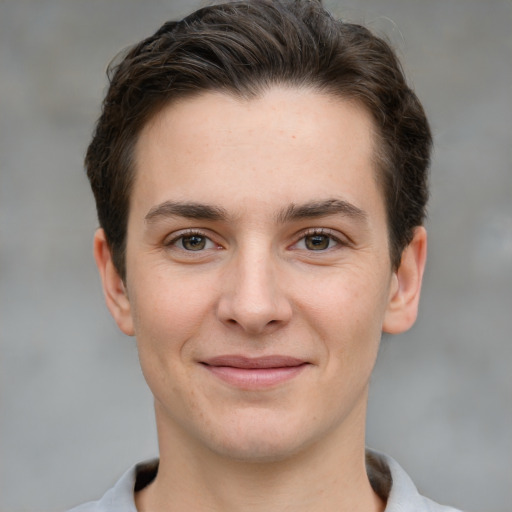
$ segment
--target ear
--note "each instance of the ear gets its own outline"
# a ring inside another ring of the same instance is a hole
[[[417,316],[422,280],[426,262],[427,244],[427,234],[425,228],[421,226],[416,228],[411,243],[404,249],[399,267],[394,274],[390,293],[390,297],[383,324],[383,331],[392,334],[398,334],[407,331],[414,323]]]
[[[114,265],[110,248],[103,229],[98,229],[95,234],[94,239],[94,255],[101,279],[106,303],[111,314],[122,332],[130,336],[134,336],[133,322],[131,312],[131,308],[125,286]]]

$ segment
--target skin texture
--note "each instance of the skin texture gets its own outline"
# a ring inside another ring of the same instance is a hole
[[[308,90],[274,88],[256,99],[242,100],[218,93],[208,93],[167,106],[143,129],[136,150],[137,176],[132,194],[128,226],[126,283],[118,277],[102,230],[95,235],[95,253],[109,309],[123,333],[136,336],[142,370],[155,398],[161,461],[156,481],[136,496],[139,510],[352,510],[382,510],[384,505],[371,490],[364,468],[364,433],[368,386],[382,332],[398,333],[409,329],[416,317],[426,250],[426,231],[419,226],[397,272],[391,268],[384,202],[376,180],[373,160],[372,119],[356,104]],[[280,368],[233,370],[240,356],[251,362]],[[296,370],[283,369],[282,355],[295,360]],[[217,366],[218,356],[230,356]]]

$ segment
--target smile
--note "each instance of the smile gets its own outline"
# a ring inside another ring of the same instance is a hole
[[[268,356],[256,358],[249,358],[238,355],[228,355],[215,357],[201,363],[211,374],[223,381],[235,387],[246,389],[259,389],[272,387],[285,382],[293,378],[303,371],[310,364],[306,361],[287,356]]]

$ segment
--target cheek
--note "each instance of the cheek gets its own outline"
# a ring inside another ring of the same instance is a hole
[[[210,311],[213,298],[207,291],[214,289],[210,286],[198,286],[197,279],[190,283],[190,279],[164,276],[160,275],[155,279],[140,280],[135,293],[131,296],[132,312],[135,329],[135,335],[141,351],[146,349],[157,350],[157,355],[168,352],[182,351],[187,343],[201,327]]]
[[[305,288],[310,292],[304,297],[300,307],[303,319],[311,330],[322,340],[322,346],[332,371],[338,371],[341,364],[344,368],[343,373],[363,366],[371,368],[377,353],[382,331],[382,325],[387,304],[388,290],[383,284],[382,275],[380,280],[370,273],[363,275],[348,271],[332,275],[324,279],[318,279]]]
[[[171,281],[162,279],[147,282],[142,286],[138,286],[136,294],[132,297],[134,325],[140,364],[145,379],[155,398],[163,402],[170,400],[177,406],[183,402],[183,396],[190,396],[191,391],[183,387],[192,359],[194,345],[193,340],[198,338],[199,331],[204,328],[209,308],[207,295],[198,292],[196,288],[189,286],[181,280]]]
[[[328,327],[343,325],[345,330],[352,328],[364,328],[372,324],[381,324],[387,303],[389,293],[388,288],[383,282],[382,276],[376,276],[371,272],[357,272],[347,270],[312,280],[303,288],[307,291],[302,300],[303,310],[308,311],[322,319],[322,323]]]

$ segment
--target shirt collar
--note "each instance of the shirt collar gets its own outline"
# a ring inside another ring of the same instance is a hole
[[[366,453],[366,466],[369,479],[374,490],[387,504],[384,512],[457,512],[455,508],[443,507],[420,495],[411,479],[395,460],[378,452],[368,449]],[[108,491],[98,503],[97,512],[137,512],[134,499],[134,492],[140,490],[150,483],[155,478],[158,468],[158,458],[134,466],[123,475],[113,488]]]

